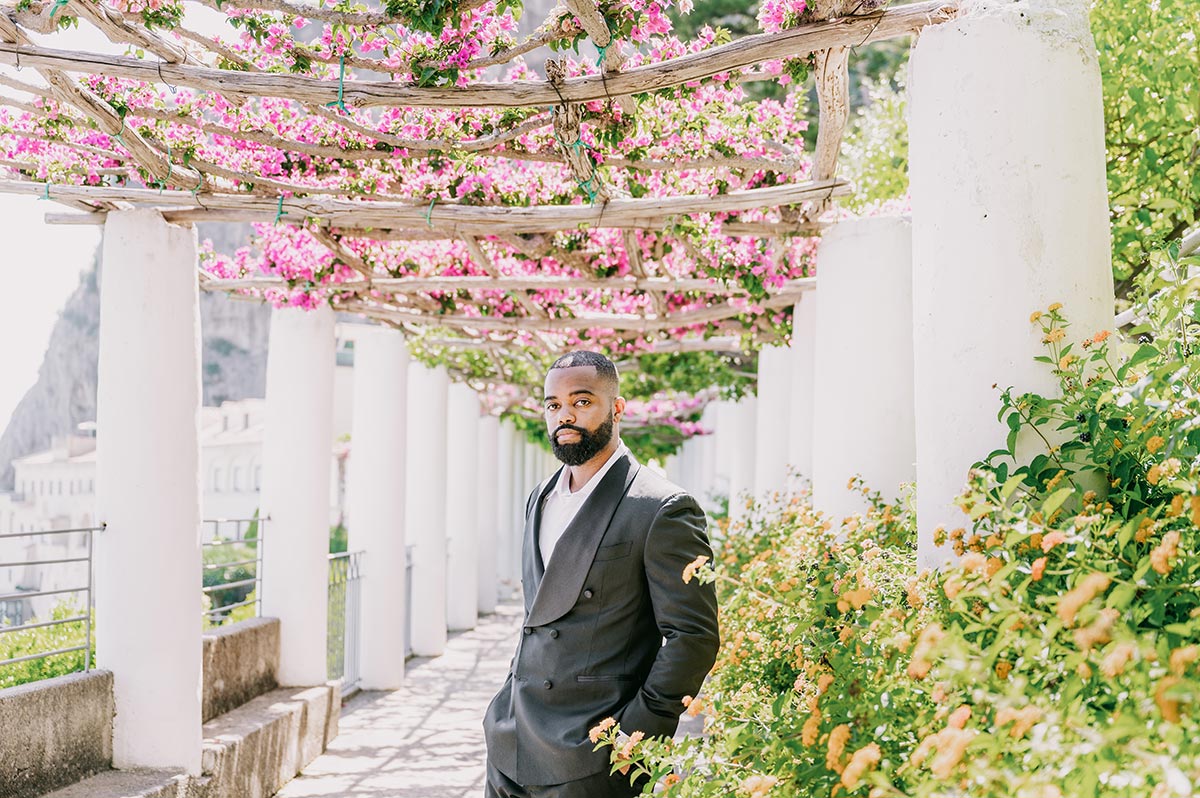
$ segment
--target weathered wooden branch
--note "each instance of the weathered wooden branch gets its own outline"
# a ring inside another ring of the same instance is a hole
[[[482,206],[354,200],[322,197],[295,197],[282,200],[282,210],[293,220],[312,218],[335,227],[372,228],[418,228],[440,229],[458,235],[495,235],[506,232],[563,230],[579,227],[661,229],[673,217],[689,213],[735,211],[790,205],[847,194],[850,186],[842,180],[822,183],[801,183],[729,192],[713,196],[691,195],[637,199],[616,199],[602,205]],[[120,201],[158,208],[188,210],[176,220],[201,221],[209,220],[274,221],[281,210],[277,199],[253,195],[200,193],[103,186],[58,186],[55,191],[64,199]],[[41,192],[42,184],[0,180],[0,193],[33,194]]]
[[[491,107],[548,106],[565,102],[582,102],[662,89],[740,69],[774,58],[789,58],[844,45],[857,45],[914,33],[926,25],[951,19],[957,8],[957,0],[929,0],[865,16],[813,23],[777,33],[751,35],[712,49],[630,69],[611,76],[601,75],[567,79],[557,90],[546,82],[479,83],[464,87],[418,87],[387,81],[351,81],[344,84],[343,101],[352,106]],[[161,82],[229,95],[289,97],[301,102],[322,104],[337,101],[338,82],[296,75],[239,72],[184,65],[151,63],[134,58],[54,49],[25,44],[4,43],[0,45],[0,63],[15,64],[18,58],[27,66]]]
[[[642,277],[583,278],[537,275],[521,276],[488,276],[372,277],[368,280],[342,282],[329,286],[337,290],[352,291],[374,290],[386,294],[408,294],[433,291],[516,291],[541,290],[586,291],[590,290],[635,291],[654,293],[676,293],[699,292],[715,296],[730,297],[747,296],[747,291],[742,287],[704,278],[664,278]],[[285,287],[287,282],[278,277],[260,276],[235,279],[222,279],[209,276],[205,289],[214,291],[261,290]],[[815,287],[815,278],[797,278],[786,282],[771,294],[797,295]]]
[[[372,318],[397,322],[466,329],[558,331],[592,329],[632,330],[645,332],[675,329],[715,322],[745,314],[745,309],[727,303],[723,303],[700,309],[681,312],[665,318],[649,318],[627,314],[582,314],[571,317],[546,318],[482,317],[449,314],[428,316],[406,312],[363,301],[348,301],[342,304],[343,309]],[[798,299],[798,294],[780,294],[759,303],[765,310],[776,310],[791,306]]]
[[[487,282],[494,288],[497,284],[499,277],[495,266],[484,251],[478,238],[471,236],[464,236],[462,240],[467,247],[472,259],[478,267],[489,275]],[[506,289],[500,290],[511,290],[514,300],[520,305],[527,315],[535,317],[544,317],[548,315],[545,309],[538,305],[520,289]]]
[[[74,107],[86,116],[94,120],[102,131],[111,136],[121,138],[126,149],[134,159],[154,177],[165,185],[172,184],[194,186],[201,180],[196,171],[186,167],[175,170],[137,133],[126,126],[123,117],[107,102],[90,90],[82,86],[63,72],[48,65],[32,65],[47,82],[59,100]],[[28,37],[7,14],[0,12],[0,47],[24,48],[32,46]]]

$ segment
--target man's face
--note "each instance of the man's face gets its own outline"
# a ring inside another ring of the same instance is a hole
[[[624,400],[614,395],[610,386],[602,380],[593,365],[550,369],[544,384],[545,396],[543,405],[548,431],[555,456],[566,465],[577,466],[586,463],[603,450],[614,437],[614,424],[619,423],[624,407]]]

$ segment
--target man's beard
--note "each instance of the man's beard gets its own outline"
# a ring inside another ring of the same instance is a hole
[[[613,437],[614,415],[610,412],[609,418],[593,431],[588,431],[574,425],[561,425],[551,437],[552,450],[557,459],[568,466],[579,466],[587,462],[607,446]],[[574,430],[579,434],[580,441],[563,445],[558,442],[558,432],[565,429]]]

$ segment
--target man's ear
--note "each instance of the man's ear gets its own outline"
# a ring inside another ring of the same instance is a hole
[[[619,422],[624,412],[626,401],[623,397],[619,396],[614,400],[614,411],[613,409],[614,422]]]

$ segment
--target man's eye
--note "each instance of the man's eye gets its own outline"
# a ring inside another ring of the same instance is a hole
[[[545,410],[548,412],[555,410],[558,406],[554,404],[550,404],[546,405]]]
[[[590,404],[589,400],[583,399],[576,401],[577,406],[578,405],[585,405]]]

